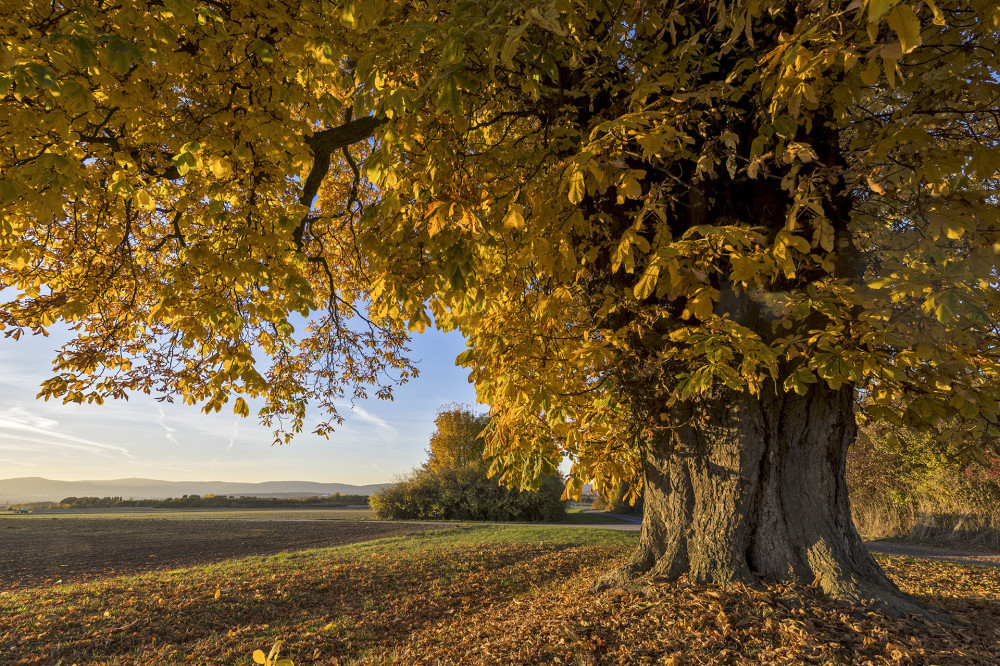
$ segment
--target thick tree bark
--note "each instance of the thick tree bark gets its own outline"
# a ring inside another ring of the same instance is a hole
[[[597,589],[629,583],[644,573],[652,579],[674,579],[686,573],[690,582],[755,586],[764,581],[790,581],[805,585],[814,584],[833,598],[875,606],[893,615],[930,613],[932,609],[902,593],[884,574],[863,544],[852,522],[845,476],[846,452],[855,435],[852,388],[833,390],[821,383],[810,387],[806,395],[776,393],[773,385],[759,397],[720,388],[670,415],[670,426],[644,448],[644,517],[639,546],[625,566],[596,582]]]

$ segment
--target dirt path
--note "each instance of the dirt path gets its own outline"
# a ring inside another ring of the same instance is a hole
[[[885,554],[931,559],[967,565],[980,565],[996,567],[1000,567],[1000,553],[971,551],[942,547],[892,542],[864,542],[871,552]]]
[[[869,551],[874,553],[930,559],[968,565],[979,565],[996,567],[1000,568],[1000,553],[996,552],[969,551],[960,549],[907,543],[891,542],[866,541],[865,544]],[[620,525],[588,525],[587,527],[633,531],[641,531],[641,517],[612,514],[604,514],[614,516],[628,522]]]

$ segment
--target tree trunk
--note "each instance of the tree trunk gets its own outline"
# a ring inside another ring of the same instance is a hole
[[[895,616],[907,613],[929,614],[930,608],[902,593],[885,575],[864,546],[854,526],[850,510],[845,475],[846,452],[855,436],[852,387],[832,390],[822,383],[811,386],[806,395],[776,393],[772,384],[760,397],[721,388],[670,413],[670,425],[644,447],[644,516],[639,546],[625,566],[597,581],[596,589],[629,583],[640,575],[670,580],[686,573],[690,582],[756,586],[762,581],[789,581],[804,585],[815,584],[829,596],[851,602],[871,604]]]

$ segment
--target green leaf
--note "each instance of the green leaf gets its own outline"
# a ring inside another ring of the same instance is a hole
[[[107,53],[109,61],[112,67],[118,74],[123,75],[128,73],[133,63],[135,54],[133,45],[127,41],[116,37],[110,40],[107,45]]]
[[[449,281],[452,289],[456,291],[464,291],[468,288],[462,271],[459,265],[457,263],[453,266]]]
[[[273,53],[273,47],[266,42],[260,39],[256,39],[251,43],[251,47],[258,57],[265,63],[272,64],[274,60]]]
[[[19,192],[17,187],[12,181],[6,180],[0,180],[0,201],[6,203],[10,203],[16,200],[19,196]]]
[[[975,152],[971,161],[971,165],[978,179],[983,180],[989,179],[997,172],[1000,161],[997,159],[1000,155],[986,148],[981,148]]]
[[[778,135],[788,139],[794,138],[798,128],[797,124],[785,117],[779,117],[774,120],[773,125],[775,131]]]
[[[936,300],[938,306],[935,311],[936,318],[942,323],[946,323],[956,318],[959,302],[954,292],[949,290],[940,294]]]
[[[189,171],[197,166],[197,161],[194,155],[189,152],[181,152],[181,153],[173,157],[171,161],[175,166],[180,176],[186,175]]]
[[[965,418],[970,419],[975,417],[979,415],[979,408],[973,403],[967,402],[963,404],[960,410],[960,414]]]
[[[745,383],[741,379],[735,369],[725,364],[717,364],[713,366],[713,374],[718,377],[730,388],[736,390],[741,390],[745,387]]]
[[[457,86],[454,77],[449,77],[443,84],[437,103],[438,112],[443,114],[448,113],[456,113],[460,112],[459,100]]]
[[[55,89],[58,83],[52,72],[43,65],[31,63],[27,65],[26,69],[30,74],[35,85],[40,88]]]

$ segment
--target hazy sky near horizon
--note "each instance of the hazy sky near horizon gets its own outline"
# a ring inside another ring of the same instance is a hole
[[[51,376],[52,351],[67,339],[66,335],[25,336],[18,340],[0,339],[0,478],[35,476],[63,480],[104,479],[139,477],[172,480],[211,480],[253,482],[280,480],[298,480],[363,484],[388,482],[422,463],[438,408],[449,403],[475,403],[475,391],[467,379],[468,370],[454,366],[454,357],[466,347],[461,335],[430,330],[412,339],[410,356],[417,361],[421,376],[394,390],[394,401],[367,400],[343,406],[344,423],[327,439],[305,432],[295,437],[291,445],[272,445],[271,431],[257,423],[254,403],[250,402],[251,416],[243,419],[231,413],[231,403],[220,412],[206,415],[197,407],[175,403],[158,403],[150,396],[133,393],[128,401],[106,401],[104,405],[79,405],[35,399],[41,381]],[[319,411],[310,414],[313,423],[318,420]]]

